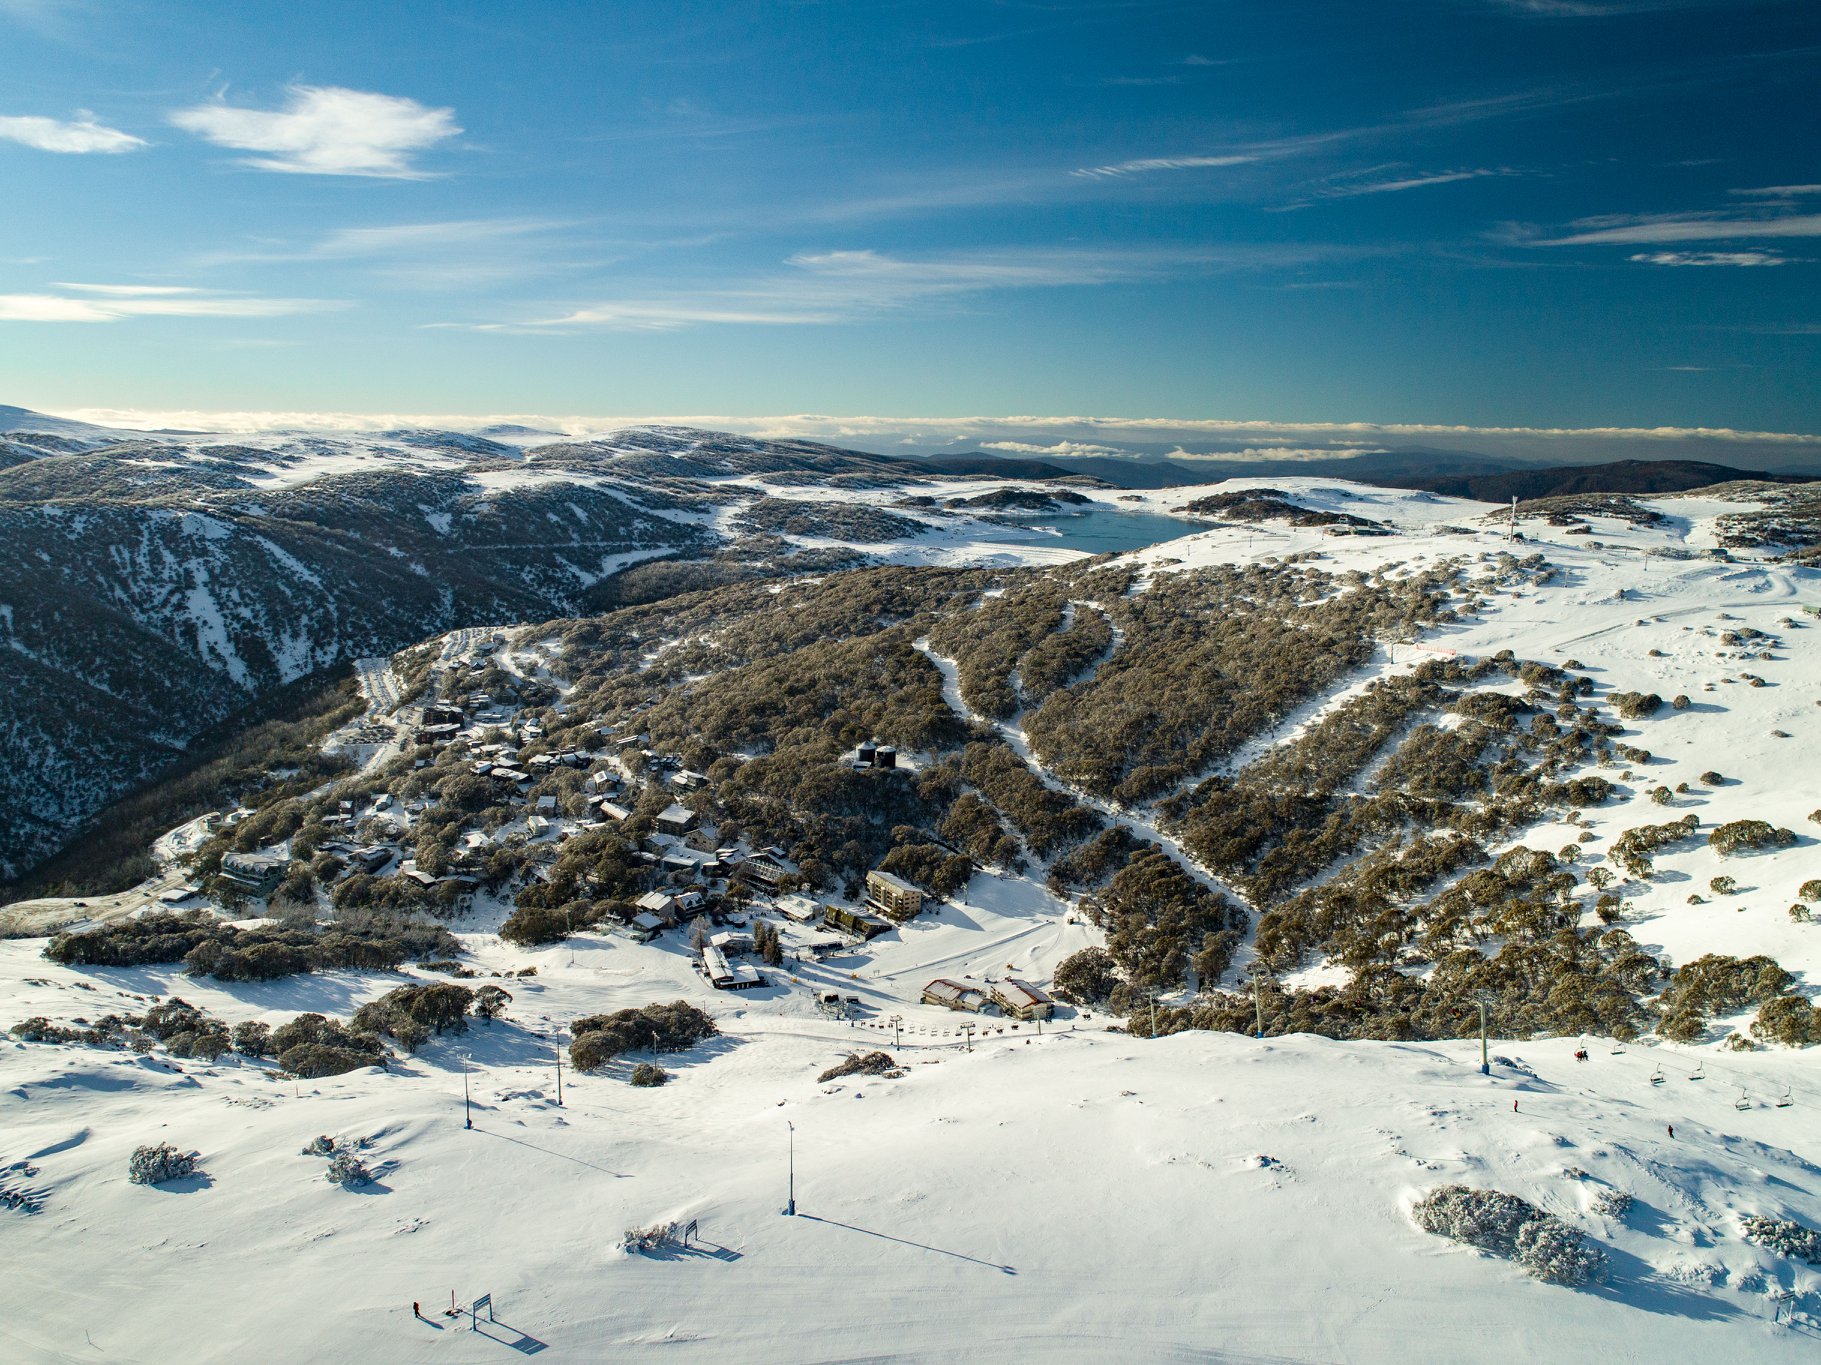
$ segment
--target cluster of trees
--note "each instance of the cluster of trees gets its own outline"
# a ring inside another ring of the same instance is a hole
[[[472,1011],[489,1022],[500,1015],[513,998],[500,987],[489,984],[474,990],[451,982],[400,987],[358,1008],[351,1021],[356,1032],[390,1037],[412,1053],[433,1035],[467,1032],[467,1015]]]
[[[1774,826],[1762,820],[1748,819],[1728,822],[1717,827],[1710,833],[1708,842],[1715,851],[1723,855],[1791,847],[1799,841],[1793,831]]]
[[[152,914],[136,919],[115,921],[96,930],[56,935],[45,948],[45,957],[68,966],[131,966],[182,961],[190,974],[232,981],[254,981],[332,969],[394,971],[407,959],[458,954],[461,944],[444,926],[377,913],[350,914],[321,927],[309,921],[292,921],[241,928],[202,912]]]
[[[1627,876],[1637,880],[1647,880],[1654,872],[1653,856],[1664,849],[1693,837],[1700,825],[1696,815],[1689,814],[1676,821],[1658,825],[1645,825],[1626,830],[1611,845],[1608,856]]]
[[[782,964],[783,954],[781,937],[777,926],[768,920],[760,919],[753,923],[753,938],[755,950],[763,962],[770,966],[778,966]]]
[[[1736,1013],[1754,1004],[1765,1006],[1788,994],[1795,980],[1772,959],[1762,954],[1742,959],[1720,954],[1706,954],[1683,965],[1675,971],[1657,1004],[1663,1015],[1657,1031],[1676,1042],[1693,1042],[1705,1034],[1710,1016]],[[1776,1013],[1768,1027],[1773,1033],[1778,1019],[1787,1015],[1786,1007]]]
[[[1245,912],[1223,896],[1203,886],[1162,850],[1150,849],[1130,859],[1105,888],[1082,902],[1089,919],[1107,933],[1107,951],[1122,978],[1128,1001],[1114,1001],[1121,1010],[1143,993],[1175,991],[1188,984],[1191,971],[1202,983],[1217,981],[1226,969],[1247,922]]]
[[[1125,635],[1121,648],[1082,683],[1053,692],[1024,722],[1034,748],[1066,781],[1104,797],[1131,804],[1155,798],[1202,774],[1248,739],[1268,731],[1293,709],[1368,661],[1380,632],[1414,629],[1442,618],[1454,570],[1441,568],[1421,575],[1338,581],[1305,564],[1210,568],[1159,576],[1145,591],[1106,602],[1108,614]]]
[[[589,1071],[604,1065],[624,1053],[637,1050],[679,1051],[720,1033],[711,1017],[681,999],[669,1004],[657,1003],[576,1019],[572,1025],[571,1062],[578,1070]]]
[[[736,517],[739,525],[756,531],[839,540],[854,543],[876,543],[915,538],[930,529],[927,523],[864,504],[811,501],[759,497]]]
[[[880,864],[882,870],[904,878],[940,898],[947,898],[960,892],[974,875],[974,865],[969,858],[941,845],[923,841],[918,832],[910,827],[898,827],[893,836],[901,840],[886,855]]]

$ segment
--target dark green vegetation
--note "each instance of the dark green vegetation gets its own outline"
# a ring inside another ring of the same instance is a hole
[[[593,1070],[630,1051],[681,1051],[720,1033],[712,1019],[700,1010],[681,1000],[668,1004],[659,1003],[576,1019],[572,1026],[571,1061],[578,1070]]]
[[[305,790],[348,766],[320,752],[325,736],[364,710],[365,703],[345,666],[283,686],[197,740],[176,761],[176,767],[108,808],[88,829],[59,853],[1,891],[6,900],[51,896],[103,895],[133,886],[157,871],[149,849],[159,836],[193,818],[279,784]]]
[[[459,944],[444,926],[367,912],[349,913],[328,926],[280,922],[251,928],[236,927],[201,911],[184,914],[154,914],[116,921],[96,930],[56,935],[44,951],[47,958],[64,965],[126,967],[183,962],[189,974],[229,981],[256,981],[337,968],[392,972],[409,958],[445,957],[460,951]]]
[[[1352,514],[1313,509],[1297,503],[1279,489],[1253,488],[1245,490],[1222,492],[1198,499],[1185,505],[1181,510],[1190,514],[1234,522],[1251,523],[1266,521],[1283,521],[1294,527],[1342,527],[1390,534],[1389,530],[1381,523]]]
[[[797,886],[854,895],[875,866],[899,873],[939,898],[960,891],[978,867],[1030,874],[1080,903],[1107,943],[1062,965],[1055,984],[1065,999],[1133,1016],[1133,1028],[1169,1030],[1191,1027],[1296,1030],[1354,1038],[1453,1038],[1475,1031],[1482,996],[1501,1034],[1688,1032],[1751,1004],[1764,1011],[1756,1036],[1789,1042],[1812,1033],[1787,984],[1756,968],[1748,986],[1708,964],[1671,969],[1627,933],[1623,883],[1653,877],[1652,856],[1701,834],[1697,816],[1626,830],[1583,878],[1580,848],[1498,850],[1521,830],[1609,800],[1624,769],[1650,761],[1629,739],[1669,710],[1627,693],[1601,695],[1588,675],[1504,652],[1480,659],[1437,658],[1346,692],[1383,646],[1472,612],[1477,593],[1550,582],[1544,560],[1500,555],[1478,563],[1335,574],[1317,557],[1137,577],[1095,560],[1048,570],[861,569],[827,577],[731,583],[521,632],[516,648],[543,651],[566,685],[559,710],[556,684],[476,662],[458,684],[514,698],[545,731],[518,744],[519,765],[569,747],[590,755],[578,766],[547,765],[512,792],[473,772],[482,738],[408,750],[385,769],[268,797],[203,850],[201,862],[291,839],[290,895],[326,890],[343,914],[366,906],[448,913],[452,891],[349,870],[321,847],[339,800],[366,810],[381,793],[413,813],[405,848],[431,876],[457,869],[515,901],[502,935],[525,946],[626,917],[654,876],[639,850],[665,806],[680,799],[704,824],[704,844],[779,848]],[[628,815],[555,844],[506,833],[536,801],[585,818],[587,783],[614,756],[635,778],[617,798]],[[577,1035],[578,1064],[617,1055],[641,1024],[614,1016]],[[1257,991],[1220,989],[1249,928],[1266,979]],[[1289,990],[1279,979],[1319,960],[1351,970],[1347,986]],[[895,746],[906,761],[895,768],[855,767],[855,747],[870,739]],[[979,717],[1019,721],[1042,771]],[[1747,826],[1718,836],[1725,847],[1776,846],[1781,835]],[[665,780],[677,764],[702,775],[687,791]],[[942,665],[952,660],[960,709],[945,694]],[[1145,835],[1145,821],[1171,836],[1168,849]]]

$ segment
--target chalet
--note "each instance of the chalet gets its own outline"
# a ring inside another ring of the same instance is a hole
[[[606,818],[616,821],[623,821],[631,817],[631,811],[625,807],[611,801],[602,800],[599,804],[600,813]]]
[[[446,722],[442,723],[418,726],[413,736],[414,742],[420,745],[446,743],[455,738],[461,727],[455,723]]]
[[[821,915],[821,907],[813,900],[806,896],[792,893],[776,898],[774,904],[779,913],[796,922],[807,924],[815,921]]]
[[[696,828],[698,821],[697,813],[678,803],[672,803],[656,817],[656,825],[660,832],[681,836]]]
[[[220,879],[254,896],[265,896],[275,890],[283,878],[287,860],[282,855],[230,852],[223,856],[219,873]]]
[[[414,860],[407,860],[399,867],[397,875],[425,889],[433,888],[437,883],[437,878],[429,873],[419,868]]]
[[[1007,977],[1000,980],[990,987],[991,996],[1004,1014],[1017,1020],[1049,1019],[1054,1014],[1054,1000],[1039,987],[1019,979]]]
[[[918,887],[893,874],[879,870],[873,870],[867,874],[865,899],[868,906],[889,918],[901,922],[911,919],[919,913],[923,905],[923,893]]]
[[[558,812],[557,798],[553,795],[546,794],[537,798],[535,808],[538,814],[548,817],[554,817]]]
[[[506,785],[519,785],[529,782],[531,776],[523,770],[507,765],[497,765],[487,775],[492,781]]]
[[[978,989],[952,980],[939,978],[930,982],[925,988],[921,998],[923,1003],[943,1006],[958,1011],[978,1013],[985,1009],[989,1001],[985,993]]]
[[[769,892],[775,892],[792,874],[779,862],[767,854],[757,854],[742,861],[735,870],[736,876]]]
[[[665,927],[665,923],[652,913],[641,913],[634,916],[620,931],[627,937],[641,943],[649,943],[660,935]]]
[[[695,791],[706,785],[708,778],[705,774],[686,768],[682,768],[669,779],[672,786],[687,791]]]
[[[757,988],[766,984],[763,977],[752,967],[747,965],[731,966],[722,952],[710,944],[702,950],[702,971],[709,984],[718,990],[741,990]]]
[[[712,935],[708,940],[709,945],[729,957],[752,952],[755,946],[752,934],[731,930],[726,930]]]
[[[893,926],[887,921],[861,910],[830,904],[824,910],[823,923],[829,927],[869,940],[889,931]]]
[[[663,925],[675,925],[677,917],[677,904],[675,896],[659,891],[652,891],[641,895],[634,904],[640,911],[657,917]]]
[[[373,874],[378,872],[394,857],[394,849],[381,845],[372,845],[355,850],[348,859],[366,873]]]

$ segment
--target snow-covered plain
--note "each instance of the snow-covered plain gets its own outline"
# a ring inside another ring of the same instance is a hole
[[[527,967],[506,1021],[441,1040],[379,1072],[293,1083],[252,1062],[196,1063],[74,1047],[0,1041],[0,1184],[42,1194],[40,1213],[1,1212],[0,1355],[19,1360],[486,1360],[547,1351],[554,1359],[949,1360],[986,1351],[1076,1360],[1797,1360],[1821,1350],[1821,1274],[1745,1241],[1740,1218],[1761,1213],[1821,1227],[1821,1063],[1814,1052],[1722,1050],[1726,1020],[1701,1047],[1570,1039],[1495,1043],[1491,1077],[1479,1075],[1477,1045],[1362,1043],[1190,1033],[1140,1040],[1080,1014],[1042,1027],[992,1020],[968,1050],[954,1014],[915,1003],[928,978],[1047,974],[1095,932],[1034,881],[981,873],[960,897],[887,937],[738,997],[709,990],[674,937],[647,946],[591,934],[533,952],[504,946],[479,914],[463,939],[482,978]],[[1821,985],[1821,928],[1787,916],[1798,885],[1821,874],[1812,754],[1821,713],[1821,574],[1778,564],[1663,556],[1712,546],[1717,499],[1646,499],[1669,520],[1648,528],[1598,518],[1590,538],[1529,521],[1511,546],[1488,506],[1320,481],[1270,480],[1298,500],[1395,523],[1405,535],[1357,539],[1271,525],[1213,530],[1139,553],[1151,570],[1316,551],[1338,570],[1511,551],[1548,557],[1552,581],[1489,595],[1477,616],[1386,651],[1348,689],[1439,650],[1577,662],[1600,688],[1688,695],[1691,706],[1632,723],[1624,741],[1654,754],[1581,829],[1548,825],[1512,839],[1552,849],[1577,839],[1592,863],[1622,830],[1695,812],[1704,824],[1758,817],[1797,831],[1800,844],[1769,855],[1721,860],[1700,841],[1663,855],[1623,926],[1675,963],[1709,952],[1774,955],[1812,999]],[[350,1011],[400,978],[336,973],[250,986],[192,980],[171,969],[69,970],[42,959],[43,940],[0,941],[0,990],[12,1017],[94,1018],[175,993],[228,1021]],[[1582,1230],[1611,1257],[1609,1281],[1582,1291],[1549,1285],[1415,1228],[1410,1201],[1449,1181],[1516,1193]],[[554,1052],[576,1016],[682,997],[715,1014],[724,1037],[664,1062],[677,1078],[660,1090],[630,1088],[624,1066],[555,1084]],[[318,1134],[371,1139],[377,1186],[344,1192],[300,1148]],[[204,1177],[161,1189],[128,1184],[128,1153],[156,1140],[199,1151]],[[630,1225],[699,1219],[699,1246],[645,1257],[618,1249]],[[908,1074],[816,1083],[850,1049],[887,1049]],[[854,1024],[818,1015],[814,994],[835,989],[863,1002]],[[497,1321],[444,1318],[439,1309],[489,1292]],[[1163,511],[1207,490],[1168,490],[1127,505]],[[1608,1188],[1636,1197],[1622,1220],[1593,1211]],[[798,1217],[782,1215],[793,1126]],[[1723,862],[1743,890],[1707,893]],[[463,1070],[474,1094],[473,1129],[463,1127]],[[1690,784],[1666,809],[1648,790]],[[1743,626],[1777,642],[1724,643]]]

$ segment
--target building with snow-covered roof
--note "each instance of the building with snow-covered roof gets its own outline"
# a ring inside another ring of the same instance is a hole
[[[989,1003],[987,995],[979,989],[949,979],[939,978],[928,983],[922,994],[922,1003],[938,1005],[957,1011],[978,1013],[983,1011]]]
[[[1047,1019],[1054,1014],[1054,1001],[1043,989],[1019,979],[1007,977],[989,986],[990,993],[994,1001],[1007,1016],[1020,1020]]]
[[[875,869],[866,875],[866,904],[892,920],[904,921],[915,917],[922,909],[924,897],[920,888],[891,873]]]
[[[699,820],[695,812],[679,803],[672,803],[656,817],[656,824],[660,832],[676,835],[683,835],[696,828]]]

